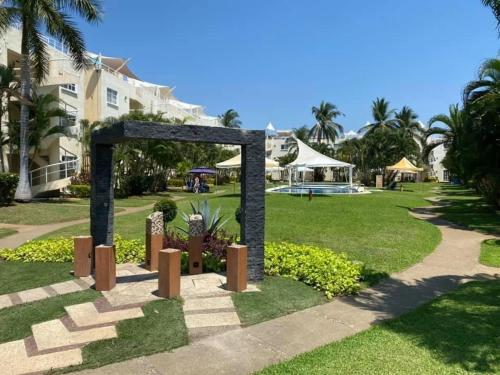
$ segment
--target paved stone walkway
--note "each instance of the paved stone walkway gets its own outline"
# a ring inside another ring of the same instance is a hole
[[[436,217],[429,208],[418,210],[414,215],[420,219],[427,220],[437,226],[442,233],[442,241],[435,251],[418,264],[394,275],[374,287],[362,291],[359,295],[334,299],[332,302],[242,329],[238,329],[201,339],[188,346],[181,347],[171,352],[161,353],[146,357],[142,357],[92,370],[84,371],[80,374],[114,375],[141,374],[184,374],[248,374],[275,363],[285,360],[323,345],[355,334],[381,321],[399,316],[440,295],[451,291],[463,283],[474,279],[493,278],[500,278],[500,269],[483,266],[478,263],[481,241],[492,237],[453,225]]]

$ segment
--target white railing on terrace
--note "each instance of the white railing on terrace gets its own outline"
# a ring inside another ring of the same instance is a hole
[[[78,171],[79,167],[80,159],[75,159],[49,165],[39,168],[30,171],[30,182],[31,186],[35,186],[45,184],[50,182],[67,178],[72,176]]]

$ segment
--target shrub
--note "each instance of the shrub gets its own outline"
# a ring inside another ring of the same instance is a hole
[[[69,194],[73,197],[82,198],[89,198],[91,194],[91,189],[90,185],[69,185],[67,189],[68,189]]]
[[[17,186],[19,180],[19,176],[15,174],[7,173],[0,173],[0,205],[9,205],[14,201],[14,197]]]
[[[169,199],[163,199],[154,204],[154,211],[159,211],[163,213],[163,217],[164,225],[165,226],[170,222],[174,220],[177,214],[177,206],[175,202],[173,200]]]
[[[215,178],[213,177],[207,177],[205,181],[208,185],[215,185]]]
[[[52,239],[31,241],[15,249],[0,249],[0,258],[9,261],[36,262],[69,262],[73,261],[73,255],[74,247],[72,238],[61,237]],[[116,249],[116,263],[137,263],[144,262],[145,256],[145,251],[144,246],[140,240],[126,240],[115,234],[114,242]]]
[[[170,178],[168,181],[168,186],[177,187],[183,187],[185,184],[184,179],[180,178]]]
[[[312,286],[316,289],[323,291],[328,299],[337,295],[354,293],[360,289],[359,281],[362,265],[354,263],[348,260],[346,255],[335,253],[331,250],[312,246],[288,243],[267,243],[265,249],[265,272],[269,275],[277,275],[291,278],[305,283]]]
[[[144,192],[149,190],[149,185],[150,181],[148,177],[139,175],[135,175],[131,176],[126,176],[124,183],[125,184],[124,189],[127,193],[127,195],[142,195]]]
[[[222,221],[224,215],[220,214],[221,207],[214,210],[213,214],[208,200],[201,201],[203,202],[198,201],[196,207],[191,201],[190,204],[193,215],[201,215],[203,220],[204,227],[207,234],[211,236],[215,236],[218,231],[222,229],[229,219]],[[183,220],[189,228],[190,215],[182,212],[182,216]],[[179,229],[188,234],[188,229],[179,228]]]

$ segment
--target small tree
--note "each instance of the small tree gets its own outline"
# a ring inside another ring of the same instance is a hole
[[[163,213],[163,217],[164,227],[166,227],[168,223],[174,220],[177,214],[177,206],[175,202],[173,200],[169,199],[163,199],[159,201],[154,205],[154,211],[159,211]]]

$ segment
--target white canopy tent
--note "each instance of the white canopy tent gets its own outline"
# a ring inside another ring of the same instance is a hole
[[[234,157],[222,162],[216,164],[216,168],[221,169],[230,169],[235,168],[233,169],[240,168],[241,166],[241,154],[239,154],[235,156]],[[275,161],[268,158],[265,158],[265,166],[266,170],[277,170],[278,167],[279,169],[279,163]]]
[[[352,173],[354,165],[352,164],[337,160],[329,157],[320,153],[304,143],[304,142],[296,138],[295,139],[298,145],[298,153],[297,157],[294,161],[287,165],[287,168],[296,170],[301,167],[314,168],[332,167],[341,168],[349,168],[349,183],[352,188]],[[291,186],[291,173],[289,173],[289,181]]]

